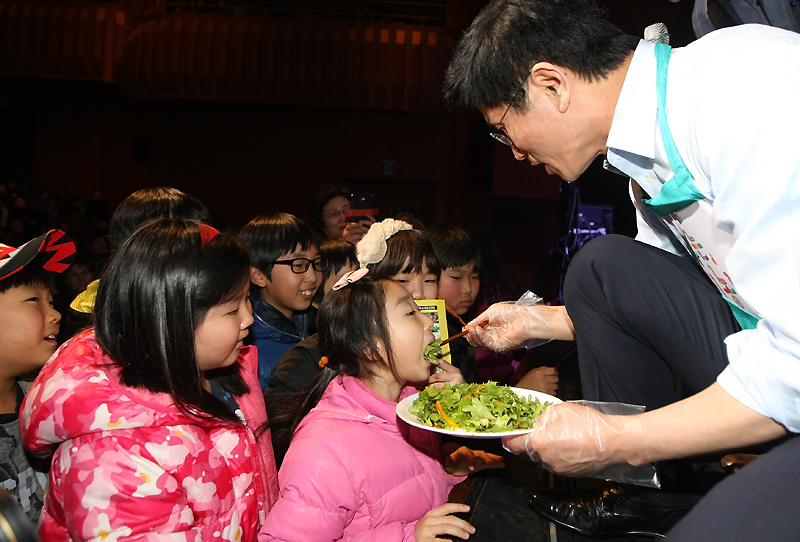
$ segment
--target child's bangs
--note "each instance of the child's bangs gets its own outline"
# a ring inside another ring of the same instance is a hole
[[[223,232],[213,239],[203,250],[201,258],[201,278],[198,282],[197,300],[199,309],[207,309],[214,305],[219,305],[227,303],[235,299],[250,281],[250,260],[247,252],[243,245],[233,236]]]
[[[277,213],[272,215],[262,215],[252,220],[240,231],[239,238],[249,250],[252,265],[271,278],[271,271],[275,261],[297,251],[299,246],[301,251],[308,251],[312,247],[319,249],[319,243],[316,235],[311,228],[294,216],[286,213]]]
[[[313,231],[306,227],[299,228],[297,233],[298,243],[302,250],[302,251],[306,252],[313,247],[319,250],[319,242],[318,238]]]
[[[460,268],[472,265],[474,272],[480,272],[480,266],[481,262],[479,253],[470,252],[470,247],[465,245],[465,246],[452,250],[447,254],[440,253],[441,264],[444,269],[456,268]]]
[[[249,274],[246,269],[245,271],[241,273],[238,281],[234,283],[228,292],[223,296],[218,304],[222,305],[232,301],[237,298],[239,294],[244,288],[244,286],[250,284],[250,278]]]
[[[37,255],[35,259],[22,269],[10,276],[0,281],[0,293],[3,293],[13,288],[20,288],[40,285],[50,289],[53,283],[52,275],[41,267],[41,256]]]
[[[319,251],[321,256],[328,259],[329,265],[327,269],[323,273],[324,280],[327,280],[330,276],[338,274],[345,266],[350,266],[358,269],[359,264],[356,252],[355,246],[342,238],[327,238],[320,243]]]
[[[481,267],[481,251],[477,244],[465,230],[455,226],[443,224],[433,226],[427,229],[426,232],[436,248],[442,269],[461,268],[472,264],[475,272],[479,272]]]
[[[425,265],[430,273],[439,276],[441,269],[437,254],[430,239],[422,232],[418,230],[404,230],[399,232],[387,241],[387,252],[383,260],[373,268],[375,272],[382,277],[388,278],[401,273],[423,273]]]
[[[299,251],[307,252],[312,247],[318,248],[318,240],[315,234],[307,227],[301,227],[297,224],[286,224],[285,227],[280,227],[276,233],[271,249],[275,259],[277,259],[285,255]]]

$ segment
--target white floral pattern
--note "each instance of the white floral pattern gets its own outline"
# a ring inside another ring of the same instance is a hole
[[[251,392],[236,398],[248,421],[248,426],[188,416],[176,406],[171,396],[127,387],[120,382],[117,368],[99,347],[92,331],[86,331],[69,341],[50,359],[40,373],[22,405],[20,433],[27,448],[36,455],[47,456],[54,453],[49,486],[39,527],[40,539],[49,541],[114,540],[229,540],[239,542],[252,542],[278,496],[277,475],[269,434],[256,441],[252,431],[267,419],[256,375],[257,353],[251,346],[243,349],[237,362],[243,366],[241,372]]]

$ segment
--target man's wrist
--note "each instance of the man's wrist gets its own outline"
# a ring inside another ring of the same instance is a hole
[[[613,433],[612,437],[608,440],[608,444],[611,451],[611,457],[618,463],[628,463],[635,466],[643,465],[652,461],[647,452],[640,415],[633,415],[629,416],[617,416],[619,422],[621,422],[620,429]]]

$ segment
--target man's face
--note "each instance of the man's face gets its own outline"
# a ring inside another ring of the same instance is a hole
[[[516,159],[522,161],[527,160],[532,166],[543,164],[548,174],[560,176],[564,180],[570,182],[577,179],[600,153],[594,148],[585,144],[586,138],[570,111],[560,112],[554,100],[547,95],[547,91],[529,85],[529,110],[521,114],[512,108],[503,116],[508,104],[480,110],[489,125],[503,131],[513,143],[511,149]],[[497,125],[503,118],[502,125]]]

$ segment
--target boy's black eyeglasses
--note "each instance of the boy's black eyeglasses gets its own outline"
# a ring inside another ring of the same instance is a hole
[[[290,265],[293,273],[298,274],[302,274],[306,272],[313,263],[313,269],[319,272],[323,272],[327,270],[329,263],[328,259],[320,257],[313,260],[310,260],[306,258],[296,258],[288,260],[279,260],[272,262],[273,264]]]
[[[510,101],[507,108],[492,132],[490,132],[490,136],[496,140],[508,146],[515,146],[512,140],[505,132],[504,128],[497,128],[502,125],[504,119],[520,92],[526,85],[530,76],[529,73]]]

